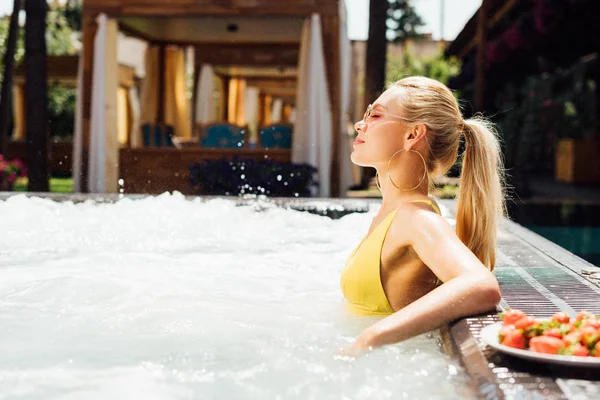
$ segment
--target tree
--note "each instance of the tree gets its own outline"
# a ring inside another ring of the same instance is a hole
[[[49,191],[49,137],[48,114],[47,81],[46,54],[46,23],[47,5],[45,0],[27,0],[25,6],[26,14],[25,37],[25,55],[26,59],[25,68],[26,86],[25,84],[27,126],[26,133],[27,141],[29,180],[28,191],[34,191],[45,192]]]
[[[372,103],[384,89],[387,53],[387,41],[402,42],[407,39],[421,36],[416,30],[424,24],[421,18],[416,12],[410,0],[370,0],[369,33],[367,42],[366,61],[365,100],[367,104]]]
[[[459,74],[461,69],[460,61],[454,58],[446,59],[441,48],[435,56],[427,58],[416,58],[408,45],[403,48],[403,53],[401,57],[389,57],[387,65],[387,72],[388,82],[393,82],[408,76],[423,76],[435,79],[447,85],[449,79]]]
[[[383,90],[385,79],[385,70],[387,50],[386,26],[387,12],[389,5],[388,0],[370,0],[369,30],[366,53],[365,99],[366,104],[372,103],[379,95]]]
[[[387,37],[389,41],[398,42],[403,42],[407,39],[412,38],[416,38],[422,36],[417,31],[417,29],[425,24],[412,5],[410,0],[388,0],[389,2],[387,25]]]
[[[416,35],[416,28],[423,24],[411,4],[410,0],[370,0],[369,29],[369,34],[367,42],[366,59],[365,90],[364,99],[366,104],[372,104],[384,90],[387,54],[387,47],[388,37],[392,40],[401,41]],[[364,173],[363,185],[368,181],[372,173]]]
[[[0,91],[0,154],[6,155],[7,151],[8,130],[9,126],[11,100],[11,94],[13,83],[13,79],[15,56],[17,44],[18,28],[18,18],[21,8],[21,0],[14,0],[13,11],[10,20],[9,31],[6,40],[5,51],[3,59],[4,69],[4,73],[2,83],[2,87]]]

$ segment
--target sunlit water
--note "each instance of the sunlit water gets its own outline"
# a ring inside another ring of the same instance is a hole
[[[338,351],[375,320],[350,314],[343,308],[338,279],[346,257],[365,232],[374,213],[349,215],[339,220],[268,206],[258,213],[254,207],[237,207],[230,200],[188,201],[176,194],[136,200],[124,199],[115,204],[62,203],[16,196],[0,204],[0,399],[426,399],[463,399],[472,397],[460,366],[441,351],[438,334],[422,336],[354,360],[340,357]]]

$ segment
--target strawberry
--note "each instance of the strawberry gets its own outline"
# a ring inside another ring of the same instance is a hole
[[[580,322],[581,321],[584,319],[595,316],[593,314],[586,310],[583,310],[579,312],[576,317],[576,321]]]
[[[526,317],[526,313],[520,310],[516,309],[509,309],[502,315],[504,325],[514,325],[516,321],[524,317]]]
[[[594,348],[594,356],[596,357],[600,357],[600,342],[597,342]]]
[[[534,318],[527,316],[525,316],[520,319],[514,323],[516,329],[526,329],[536,324],[536,322]]]
[[[565,347],[564,341],[558,338],[550,336],[538,336],[531,339],[529,343],[530,347],[530,350],[540,353],[551,354],[558,354],[559,350]]]
[[[563,338],[563,335],[560,329],[558,328],[550,328],[543,332],[543,335],[548,336],[555,337],[561,339]]]
[[[519,349],[525,349],[525,338],[522,331],[517,329],[513,329],[506,333],[502,341],[502,344],[511,347]]]
[[[591,326],[584,326],[584,327],[580,329],[581,337],[581,341],[584,345],[589,346],[593,346],[599,341],[600,337],[599,333],[597,329]]]
[[[576,356],[589,356],[590,354],[588,349],[584,346],[580,344],[575,344],[573,350],[573,355]]]
[[[600,327],[600,321],[594,316],[593,316],[583,320],[581,324],[582,327],[590,326],[596,329],[599,329]]]
[[[581,339],[581,334],[579,331],[575,331],[569,333],[564,336],[563,340],[567,346],[568,345],[580,343]]]
[[[562,324],[563,323],[567,323],[567,325],[570,321],[570,318],[566,313],[562,312],[557,312],[552,316],[552,320]]]

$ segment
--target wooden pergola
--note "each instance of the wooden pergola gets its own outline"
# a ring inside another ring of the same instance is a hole
[[[83,11],[83,128],[82,187],[86,187],[86,156],[90,141],[91,91],[94,57],[94,39],[97,28],[96,18],[102,13],[117,21],[119,30],[125,34],[137,37],[163,49],[168,45],[193,46],[196,50],[195,66],[208,62],[215,66],[215,71],[222,81],[222,87],[227,87],[226,82],[232,77],[243,77],[266,93],[293,100],[295,96],[296,76],[290,71],[297,67],[302,25],[307,17],[317,13],[321,19],[323,44],[332,115],[331,164],[331,192],[335,196],[340,194],[339,175],[339,142],[341,129],[339,116],[341,107],[340,44],[340,0],[327,1],[303,0],[169,0],[85,0]],[[253,73],[269,67],[288,70],[287,75]],[[158,149],[150,149],[148,157],[155,158],[168,153],[182,151],[178,149],[164,149],[157,155]],[[121,149],[121,170],[128,168],[123,163],[123,155],[136,149]],[[213,158],[217,156],[205,150],[204,157]],[[157,90],[161,99],[160,92],[165,89],[159,84]],[[160,64],[163,57],[159,57],[159,71],[163,70]],[[271,153],[275,159],[283,156]],[[161,112],[160,103],[158,113],[160,120]]]
[[[13,135],[8,144],[8,156],[12,158],[18,158],[26,163],[28,161],[27,144],[25,139],[27,122],[25,115],[25,62],[21,62],[15,69],[13,88],[14,97],[13,104],[14,126]],[[46,66],[48,87],[58,86],[76,88],[78,79],[78,71],[79,55],[52,55],[46,57]],[[51,141],[50,168],[52,174],[61,175],[68,175],[72,173],[72,163],[73,141]],[[120,88],[128,89],[134,87],[136,78],[135,71],[132,67],[119,64],[118,69],[118,76],[117,81]],[[127,105],[123,117],[131,126],[131,111]]]

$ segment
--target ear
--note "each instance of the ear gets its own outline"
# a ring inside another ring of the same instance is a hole
[[[404,147],[407,151],[412,149],[419,141],[425,137],[427,130],[426,126],[423,124],[417,124],[409,129],[406,134],[405,141],[405,145]]]

